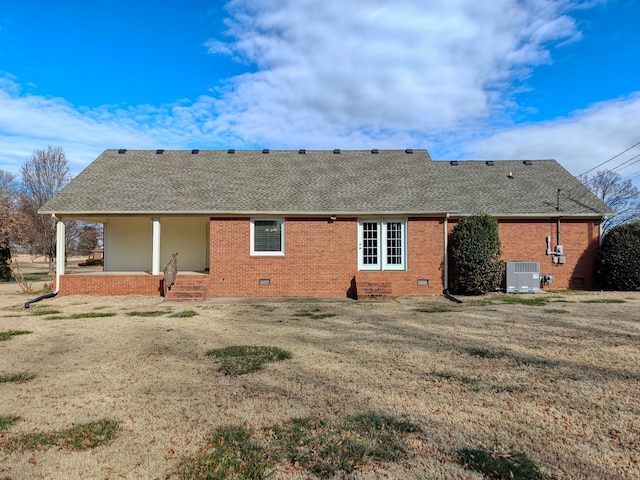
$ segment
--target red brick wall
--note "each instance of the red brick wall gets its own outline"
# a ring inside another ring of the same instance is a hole
[[[60,277],[60,295],[86,294],[99,295],[130,295],[135,294],[153,296],[159,296],[161,292],[161,283],[163,279],[162,275],[157,276],[149,275],[134,275],[133,274],[95,274],[94,275],[74,274],[64,275]]]
[[[599,222],[591,220],[570,220],[560,219],[560,241],[564,248],[563,256],[567,259],[564,265],[552,263],[554,255],[546,255],[546,237],[551,235],[551,248],[554,249],[557,243],[557,223],[555,219],[531,221],[524,223],[514,220],[500,220],[499,225],[500,239],[502,244],[503,260],[540,262],[541,273],[553,274],[554,279],[551,289],[590,289],[595,287],[595,258],[598,250],[599,236]]]
[[[208,295],[215,297],[254,296],[298,296],[345,297],[355,284],[360,298],[379,294],[385,296],[440,294],[443,289],[443,219],[409,218],[407,229],[408,258],[406,271],[358,271],[357,244],[357,218],[339,219],[333,222],[324,217],[311,219],[299,218],[285,218],[285,256],[250,256],[250,218],[212,218],[210,232],[210,284]],[[593,288],[595,260],[598,246],[599,226],[594,220],[561,220],[561,237],[567,264],[557,265],[552,263],[553,255],[546,256],[546,236],[552,236],[552,249],[556,244],[556,219],[542,220],[500,220],[499,228],[504,260],[541,262],[541,273],[551,273],[554,277],[553,289],[582,288]],[[61,294],[160,295],[162,276],[117,274],[99,275],[71,275],[61,276]],[[259,279],[270,279],[270,286],[259,285]],[[428,280],[429,286],[418,285],[419,279]],[[456,221],[450,220],[449,231],[453,230]]]
[[[354,279],[356,286],[367,284],[389,285],[389,295],[440,293],[442,289],[442,262],[443,240],[442,225],[438,219],[410,219],[408,223],[408,270],[403,272],[381,271],[358,272],[357,251],[357,218],[339,219],[330,223],[328,218],[285,218],[285,256],[250,256],[250,218],[213,218],[211,224],[211,259],[210,263],[211,285],[209,292],[211,296],[313,296],[346,297]],[[416,285],[419,278],[429,280],[429,287]],[[270,279],[270,286],[259,285],[259,279]]]

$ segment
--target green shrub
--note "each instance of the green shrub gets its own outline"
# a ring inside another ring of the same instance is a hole
[[[461,219],[454,228],[452,234],[451,254],[453,263],[452,270],[453,290],[461,294],[481,295],[498,289],[502,281],[504,269],[504,262],[500,261],[501,247],[498,231],[498,223],[496,219],[485,214],[480,214]]]
[[[604,237],[597,256],[597,277],[600,287],[606,289],[629,291],[640,291],[640,222],[615,226]]]
[[[90,258],[85,261],[80,263],[78,263],[78,266],[84,267],[85,266],[101,266],[105,265],[103,259],[92,259]]]

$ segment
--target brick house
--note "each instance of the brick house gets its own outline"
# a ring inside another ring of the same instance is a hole
[[[439,294],[448,287],[447,239],[456,221],[465,216],[483,212],[498,218],[504,260],[539,262],[543,273],[553,274],[555,289],[594,287],[594,264],[604,218],[614,213],[554,160],[433,161],[426,150],[313,151],[309,150],[278,151],[130,150],[106,150],[39,211],[61,220],[74,219],[104,223],[104,271],[90,274],[64,274],[64,262],[58,262],[57,288],[60,294],[162,294],[163,267],[177,251],[178,276],[168,295],[175,298],[187,289],[194,297],[297,296],[377,298],[384,296]],[[64,226],[59,222],[59,245],[64,245]]]

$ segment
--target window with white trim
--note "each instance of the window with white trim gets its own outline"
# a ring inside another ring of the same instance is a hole
[[[270,255],[275,256],[280,255],[284,255],[284,219],[251,219],[251,226],[250,236],[251,248],[251,255]]]
[[[406,219],[365,219],[359,220],[358,231],[358,265],[360,270],[406,270]]]

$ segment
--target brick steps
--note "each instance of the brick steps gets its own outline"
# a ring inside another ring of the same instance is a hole
[[[180,302],[200,302],[205,300],[209,282],[209,278],[205,276],[194,276],[186,275],[182,276],[178,275],[174,284],[170,289],[167,294],[165,301]]]
[[[387,282],[357,282],[357,296],[358,300],[390,300],[394,298],[391,289],[391,283]]]

